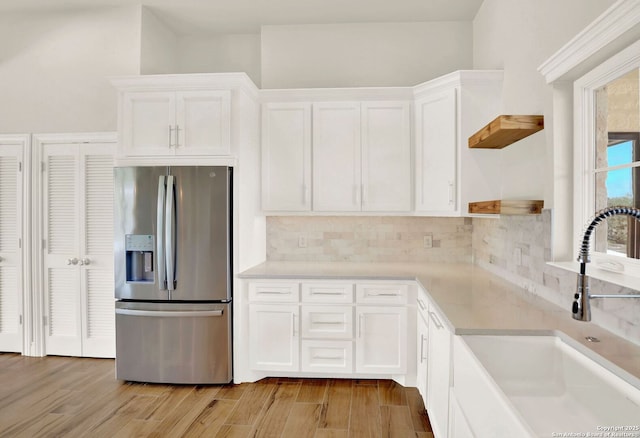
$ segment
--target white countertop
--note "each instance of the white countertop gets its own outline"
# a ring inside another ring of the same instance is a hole
[[[640,389],[640,346],[619,337],[593,323],[574,321],[569,308],[564,309],[517,286],[479,267],[469,264],[423,263],[418,264],[406,263],[292,262],[265,262],[241,273],[239,277],[245,279],[257,278],[264,279],[324,279],[381,280],[414,280],[419,282],[445,317],[454,334],[552,334],[561,336],[564,340]],[[586,341],[587,336],[597,337],[601,342],[595,343]]]

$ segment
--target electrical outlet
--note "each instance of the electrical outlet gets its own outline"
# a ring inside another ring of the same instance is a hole
[[[306,248],[307,246],[307,237],[305,236],[299,236],[298,247],[301,248]]]
[[[430,235],[425,235],[424,237],[423,244],[424,248],[432,248],[433,246],[433,237]]]

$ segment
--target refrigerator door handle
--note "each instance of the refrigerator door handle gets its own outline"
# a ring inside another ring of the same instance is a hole
[[[166,263],[165,256],[164,233],[165,229],[164,218],[164,212],[166,200],[166,194],[165,175],[160,175],[158,183],[157,214],[156,233],[156,252],[157,250],[156,260],[159,286],[160,290],[166,290]]]
[[[116,309],[114,313],[121,315],[148,317],[200,317],[223,316],[223,310],[178,311],[163,311],[147,310],[125,309]]]
[[[167,175],[167,188],[165,208],[165,218],[166,222],[165,227],[166,263],[167,290],[171,291],[175,290],[175,222],[175,215],[174,200],[175,196],[174,189],[174,175]]]

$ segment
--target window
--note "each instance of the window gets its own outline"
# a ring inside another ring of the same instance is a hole
[[[619,205],[640,208],[640,44],[634,44],[599,66],[575,82],[574,91],[576,125],[574,149],[574,228],[577,232],[575,248],[579,246],[585,226],[597,211],[610,206]],[[591,255],[595,265],[607,267],[640,277],[640,221],[626,216],[614,216],[599,224],[592,239]]]

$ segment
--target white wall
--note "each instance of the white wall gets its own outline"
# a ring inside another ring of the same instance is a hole
[[[175,73],[177,70],[178,58],[178,38],[174,32],[159,18],[148,8],[143,6],[141,9],[141,29],[140,52],[140,74],[158,74]]]
[[[109,8],[90,11],[68,12],[57,14],[31,13],[27,15],[2,13],[0,19],[0,133],[111,131],[116,130],[116,92],[107,80],[108,76],[139,73],[139,63],[140,17],[139,8]]]
[[[261,80],[260,64],[261,60],[260,49],[260,34],[226,34],[224,35],[200,36],[179,36],[178,41],[178,73],[234,72],[245,72],[256,85],[260,86]]]
[[[504,199],[544,199],[546,208],[553,206],[553,147],[564,147],[552,144],[552,91],[537,70],[538,66],[548,58],[612,4],[615,0],[484,0],[473,22],[473,67],[479,69],[504,69],[504,88],[502,113],[507,114],[545,114],[545,130],[504,149],[496,154],[502,161],[503,175],[502,191]]]
[[[472,22],[430,22],[420,23],[334,24],[294,26],[264,26],[261,33],[262,53],[262,88],[350,87],[367,86],[411,86],[456,70],[472,68]]]

